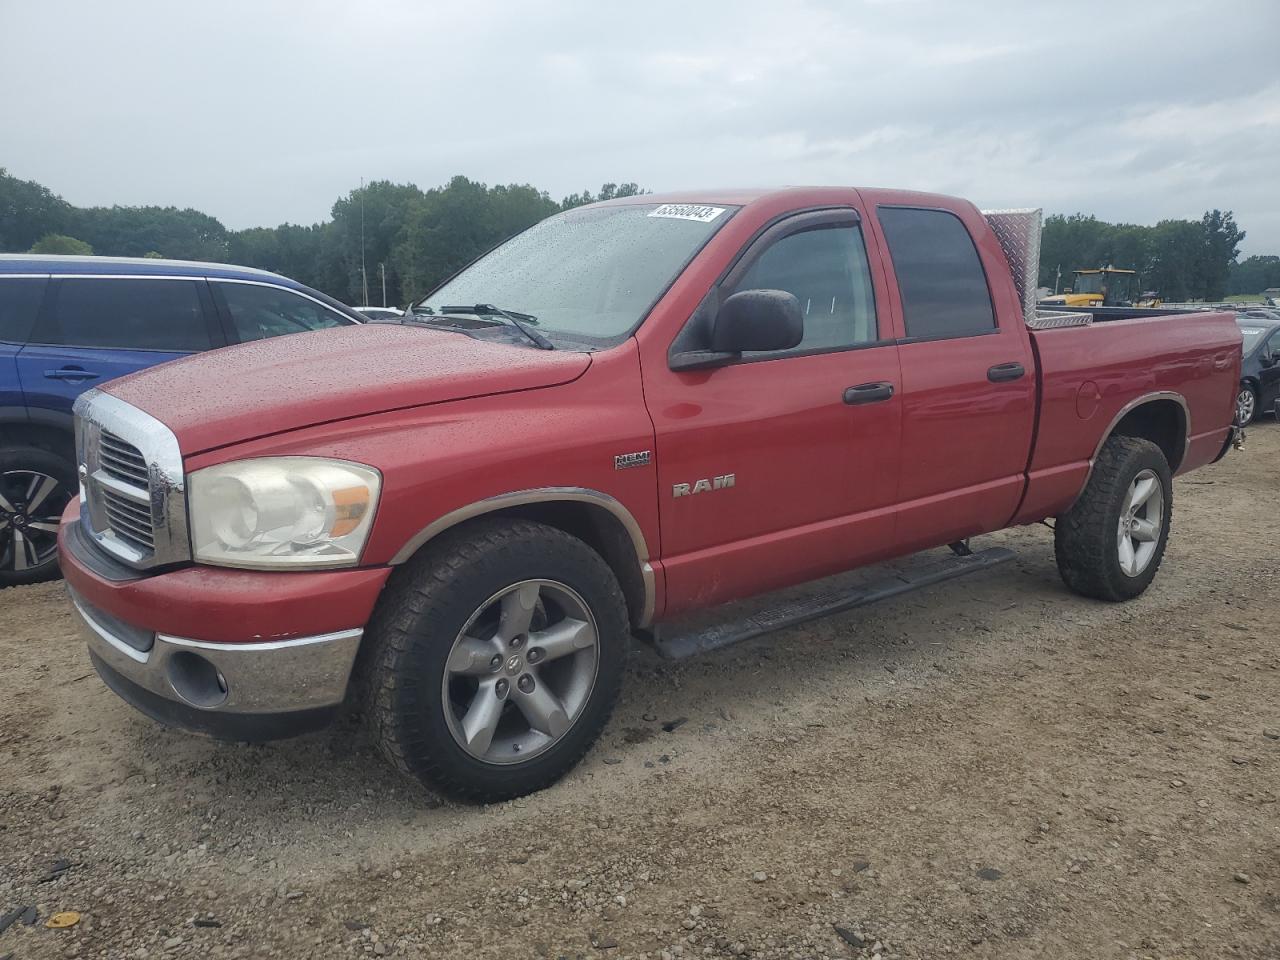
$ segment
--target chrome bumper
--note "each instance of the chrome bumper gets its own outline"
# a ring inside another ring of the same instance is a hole
[[[281,641],[234,643],[212,643],[146,632],[122,623],[89,604],[73,592],[70,599],[92,655],[131,687],[147,692],[146,700],[153,705],[156,698],[171,702],[180,714],[173,722],[190,727],[181,717],[195,710],[208,716],[197,724],[203,730],[216,726],[216,715],[256,716],[316,712],[335,707],[343,701],[363,631],[356,629]],[[134,704],[154,716],[157,711]]]

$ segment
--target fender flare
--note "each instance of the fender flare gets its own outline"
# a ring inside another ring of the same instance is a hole
[[[1123,419],[1132,412],[1142,406],[1155,401],[1172,400],[1182,408],[1184,433],[1182,439],[1182,452],[1184,457],[1190,446],[1191,436],[1191,418],[1188,403],[1182,395],[1171,391],[1158,391],[1141,395],[1125,404],[1115,415],[1101,435],[1094,452],[1089,461],[1089,470],[1084,482],[1085,487],[1088,483],[1103,447]]]
[[[639,524],[629,510],[616,498],[596,490],[578,487],[546,487],[514,491],[489,497],[456,509],[432,521],[409,538],[388,563],[393,566],[404,564],[424,545],[439,535],[465,521],[513,507],[541,503],[578,502],[604,509],[620,522],[630,538],[644,587],[644,601],[638,623],[638,627],[646,627],[652,622],[656,601],[655,575],[651,565],[647,543]]]

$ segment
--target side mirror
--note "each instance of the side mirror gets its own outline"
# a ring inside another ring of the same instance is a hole
[[[796,297],[785,291],[770,289],[753,289],[739,292],[727,298],[715,313],[711,314],[715,291],[710,292],[671,349],[668,359],[669,370],[680,371],[702,369],[725,365],[740,358],[743,352],[784,350],[797,346],[803,338],[803,311]]]
[[[715,316],[712,328],[710,348],[712,352],[735,354],[751,351],[772,351],[789,349],[798,345],[803,337],[803,312],[796,297],[785,291],[769,289],[757,289],[738,292],[726,299]]]

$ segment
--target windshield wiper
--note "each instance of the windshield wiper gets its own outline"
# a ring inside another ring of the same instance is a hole
[[[538,320],[534,315],[506,311],[492,304],[477,304],[468,306],[441,306],[438,311],[442,314],[470,314],[478,316],[501,316],[507,320],[538,348],[545,350],[555,350],[554,344],[543,335],[528,327],[526,323],[536,324]]]

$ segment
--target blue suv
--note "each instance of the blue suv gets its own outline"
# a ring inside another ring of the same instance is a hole
[[[150,259],[17,255],[0,255],[0,586],[38,582],[57,576],[56,544],[58,520],[65,505],[77,491],[72,406],[79,394],[95,385],[187,354],[289,333],[363,322],[362,316],[332,298],[279,275],[252,269],[218,264]]]

